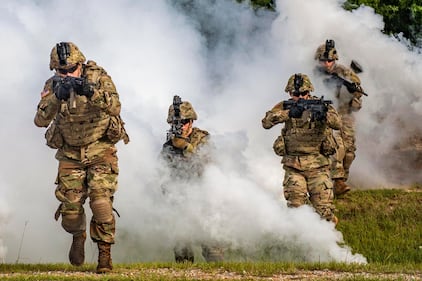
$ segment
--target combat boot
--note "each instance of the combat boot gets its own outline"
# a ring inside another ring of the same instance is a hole
[[[73,240],[69,253],[69,259],[71,264],[75,266],[81,266],[84,262],[85,254],[84,249],[84,245],[86,238],[86,234],[84,231],[83,233],[75,235],[73,235]]]
[[[106,273],[111,271],[112,269],[111,249],[111,245],[110,243],[102,242],[98,242],[98,248],[99,252],[97,269],[96,270],[97,273]]]
[[[177,263],[191,262],[192,264],[194,261],[194,254],[191,248],[189,247],[183,247],[183,248],[175,250],[174,252],[175,256],[175,259]]]
[[[351,188],[347,185],[343,179],[335,179],[334,182],[334,188],[333,186],[334,191],[334,195],[337,196],[344,194],[351,190]]]

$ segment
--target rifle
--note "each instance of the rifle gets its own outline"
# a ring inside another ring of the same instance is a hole
[[[77,77],[67,76],[62,77],[56,74],[53,78],[54,92],[59,92],[61,96],[64,96],[69,97],[70,101],[70,108],[75,110],[76,106],[75,93],[81,95],[85,89],[84,88],[85,84],[85,80],[86,79]]]
[[[170,130],[167,133],[167,141],[172,139],[175,137],[180,137],[182,134],[182,126],[183,128],[182,119],[180,113],[180,106],[182,103],[180,96],[176,95],[174,95],[173,100],[173,107],[174,113],[172,117],[172,121]]]
[[[297,101],[291,100],[283,101],[283,109],[285,110],[289,109],[289,110],[293,107],[299,107],[303,110],[301,111],[308,110],[311,112],[311,120],[314,121],[314,120],[321,121],[325,119],[326,118],[326,114],[328,111],[328,105],[333,103],[332,102],[331,100],[324,100],[324,98],[322,95],[321,99],[309,99],[311,100],[300,99]]]
[[[350,81],[340,76],[336,73],[330,73],[333,79],[338,81],[347,88],[348,92],[351,93],[358,92],[366,96],[368,96],[368,94],[364,92],[360,85],[356,83]]]

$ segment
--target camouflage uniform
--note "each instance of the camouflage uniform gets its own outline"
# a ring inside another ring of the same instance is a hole
[[[317,67],[317,75],[326,77],[323,82],[334,89],[338,104],[337,110],[341,117],[343,124],[339,132],[336,132],[335,137],[337,145],[336,152],[332,158],[331,176],[335,183],[335,187],[346,192],[351,189],[344,182],[348,180],[350,167],[355,157],[356,146],[355,143],[355,119],[353,113],[360,110],[362,106],[362,92],[350,90],[345,87],[337,80],[333,74],[345,79],[350,82],[354,83],[358,89],[362,90],[359,78],[353,70],[340,64],[334,63],[338,58],[337,52],[334,47],[327,50],[326,43],[318,47],[314,58],[321,61],[328,60],[333,60],[334,62],[332,69],[327,69],[323,67]],[[340,185],[337,187],[336,183]]]
[[[115,220],[112,206],[114,193],[117,189],[117,179],[119,171],[115,143],[122,139],[127,143],[128,138],[119,115],[121,107],[118,94],[113,82],[105,70],[91,60],[84,64],[85,58],[73,43],[62,43],[71,48],[65,64],[59,63],[58,52],[59,44],[52,49],[50,69],[62,70],[81,63],[82,69],[81,77],[85,79],[85,83],[92,86],[88,95],[76,94],[67,100],[59,100],[55,94],[58,90],[57,74],[46,81],[34,121],[37,127],[48,127],[46,134],[47,144],[51,147],[57,149],[56,158],[59,162],[58,174],[56,182],[57,186],[55,193],[56,197],[61,203],[55,215],[56,220],[62,215],[62,227],[75,238],[68,257],[73,265],[81,265],[84,261],[84,246],[86,226],[86,218],[83,205],[89,196],[93,216],[90,223],[90,234],[93,241],[110,249],[110,245],[115,243]],[[111,270],[111,257],[105,266]]]
[[[300,118],[295,118],[289,117],[289,109],[285,109],[282,101],[267,112],[265,116],[262,120],[262,126],[266,129],[270,129],[275,125],[281,123],[286,123],[279,136],[276,140],[273,147],[276,154],[283,157],[282,162],[285,175],[283,183],[284,189],[284,195],[287,201],[288,207],[298,207],[305,204],[308,199],[316,211],[321,217],[336,223],[338,219],[334,216],[333,195],[332,184],[329,174],[329,154],[334,152],[334,143],[332,137],[332,129],[339,129],[341,125],[341,121],[335,109],[329,105],[325,120],[319,121],[310,119],[310,113],[307,109],[302,113]],[[304,78],[304,85],[300,89],[301,92],[312,91],[313,87],[307,76],[303,74],[299,74]],[[287,85],[285,91],[291,93],[293,87],[292,82],[295,76],[291,76]],[[310,99],[318,99],[311,96]]]
[[[190,135],[186,137],[172,136],[164,143],[161,154],[171,169],[171,180],[188,181],[198,179],[203,174],[204,166],[209,161],[208,156],[198,152],[207,144],[209,137],[209,132],[193,127]],[[203,256],[207,262],[223,260],[223,249],[216,244],[208,242],[201,245]],[[180,243],[175,246],[174,251],[176,262],[186,262],[184,261],[194,262],[194,254],[190,243]],[[190,103],[185,100],[180,106],[180,120],[197,120],[197,115]],[[170,105],[167,121],[171,125],[175,113],[173,105]]]

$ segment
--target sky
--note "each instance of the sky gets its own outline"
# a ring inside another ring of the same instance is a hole
[[[3,33],[1,59],[3,63],[0,101],[5,118],[0,132],[3,155],[0,168],[0,262],[66,262],[71,238],[53,218],[59,203],[54,196],[57,162],[54,157],[55,151],[45,146],[44,129],[35,127],[33,121],[43,84],[54,73],[49,70],[49,53],[58,41],[73,41],[87,57],[106,69],[116,85],[122,104],[122,116],[131,139],[128,145],[119,142],[119,189],[115,195],[114,206],[122,216],[117,219],[116,244],[112,247],[113,262],[172,261],[172,247],[183,238],[192,242],[197,253],[204,241],[217,241],[227,249],[226,258],[236,260],[259,260],[265,250],[275,260],[366,262],[366,258],[346,246],[341,247],[342,235],[331,223],[321,220],[309,206],[289,210],[282,195],[283,172],[279,157],[273,153],[272,143],[280,133],[281,125],[265,131],[260,123],[266,111],[280,101],[288,98],[284,88],[290,75],[301,72],[308,74],[316,89],[314,94],[329,99],[331,94],[313,74],[315,49],[329,38],[335,40],[341,63],[347,66],[353,58],[362,65],[364,72],[359,75],[368,97],[363,97],[363,109],[356,114],[357,128],[357,157],[351,168],[350,180],[357,189],[391,187],[418,180],[418,175],[396,176],[397,162],[392,147],[413,133],[422,131],[420,120],[422,104],[418,77],[422,77],[422,56],[393,37],[382,34],[383,20],[371,8],[362,7],[352,12],[343,11],[338,0],[278,0],[276,13],[264,12],[254,13],[249,7],[230,0],[198,1],[189,8],[171,1],[99,0],[87,1],[5,0],[0,3],[0,28]],[[210,152],[213,159],[200,180],[184,184],[172,184],[170,193],[164,197],[160,187],[170,180],[158,157],[168,129],[167,110],[175,94],[192,103],[198,115],[196,126],[210,132],[212,141]],[[96,262],[96,244],[86,241],[86,262]]]

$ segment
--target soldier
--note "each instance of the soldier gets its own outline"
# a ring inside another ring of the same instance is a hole
[[[337,110],[341,117],[343,125],[339,131],[335,133],[335,138],[337,145],[336,152],[331,159],[332,161],[331,176],[334,183],[334,192],[336,196],[346,193],[351,189],[347,182],[350,168],[355,156],[356,147],[355,142],[355,121],[353,113],[360,110],[362,106],[362,102],[361,98],[364,93],[360,83],[360,79],[353,70],[335,62],[339,58],[336,50],[334,41],[329,39],[326,43],[319,46],[315,54],[315,58],[319,63],[316,74],[325,78],[324,82],[335,91],[335,96],[337,99]],[[357,71],[361,71],[360,66],[355,62],[351,63]]]
[[[338,219],[333,213],[333,187],[329,173],[329,156],[335,152],[335,146],[331,130],[341,128],[341,120],[335,109],[327,102],[310,95],[314,89],[307,75],[299,73],[291,76],[284,90],[289,93],[291,98],[287,101],[276,104],[265,116],[262,120],[262,126],[267,130],[280,123],[286,123],[280,135],[275,141],[273,147],[276,154],[283,157],[282,162],[285,173],[283,184],[285,198],[289,207],[298,207],[303,205],[309,200],[317,213],[328,221],[332,221],[337,225]],[[310,103],[314,103],[314,109]]]
[[[206,163],[209,162],[209,157],[204,149],[208,144],[210,136],[208,132],[192,126],[195,119],[197,121],[197,115],[192,106],[188,101],[182,101],[179,96],[174,96],[173,104],[169,106],[167,121],[171,126],[167,137],[167,141],[163,144],[161,155],[170,168],[172,182],[177,181],[194,181],[202,175]],[[201,244],[202,250],[202,254],[207,262],[218,261],[223,261],[223,250],[215,242],[207,243]],[[178,243],[174,249],[174,253],[176,262],[194,262],[194,254],[190,243]]]
[[[50,70],[55,70],[55,74],[46,81],[37,110],[34,121],[37,127],[48,127],[45,136],[49,147],[57,149],[56,158],[59,162],[55,194],[60,203],[55,215],[56,220],[62,215],[61,227],[74,236],[69,255],[71,265],[79,266],[84,263],[84,245],[86,238],[86,218],[84,208],[85,200],[89,197],[92,214],[90,225],[90,235],[92,240],[97,243],[99,252],[97,273],[105,273],[112,270],[111,245],[115,243],[115,219],[113,213],[113,196],[117,189],[118,165],[117,150],[114,144],[123,139],[126,144],[129,140],[120,117],[121,104],[114,84],[111,78],[102,67],[90,60],[85,65],[85,57],[75,44],[68,42],[60,42],[52,49],[50,57]]]

